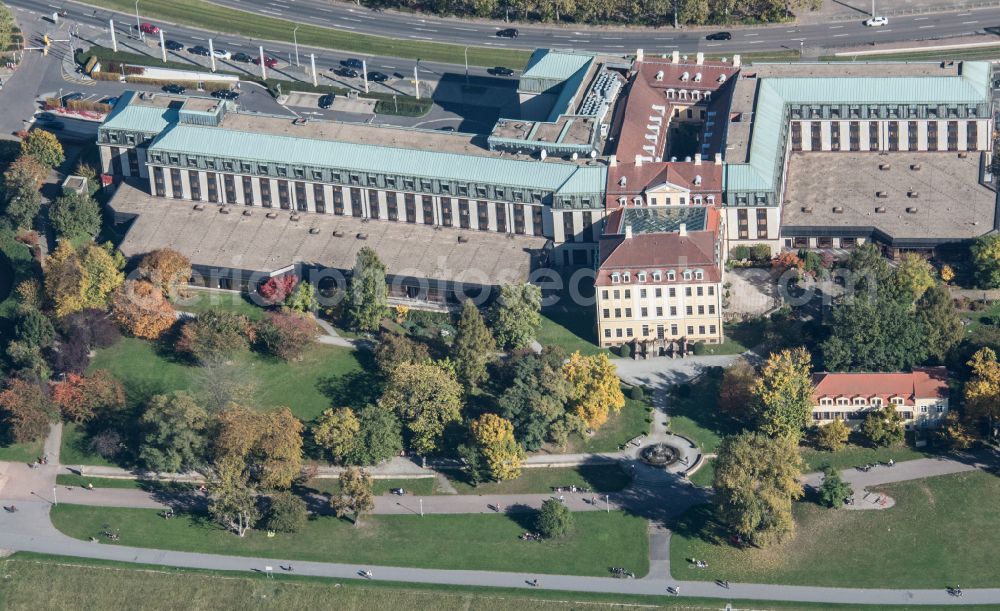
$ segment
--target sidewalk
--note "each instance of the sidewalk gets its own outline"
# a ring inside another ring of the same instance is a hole
[[[879,15],[888,17],[940,12],[969,8],[992,7],[1000,6],[1000,0],[892,0],[888,2],[883,0],[877,3],[876,11]],[[801,10],[797,15],[800,24],[810,24],[856,20],[860,23],[871,16],[872,4],[870,0],[824,0],[821,8],[815,11]]]

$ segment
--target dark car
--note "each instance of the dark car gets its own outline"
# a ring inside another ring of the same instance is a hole
[[[239,52],[232,55],[231,60],[238,62],[249,63],[253,61],[253,57],[245,53]]]
[[[323,109],[327,109],[331,107],[333,103],[335,98],[335,94],[325,94],[319,98],[318,104],[319,108]]]
[[[235,91],[229,90],[220,90],[212,92],[212,96],[220,99],[229,100],[235,100],[239,98],[239,93]]]
[[[514,70],[504,67],[499,66],[488,69],[488,73],[497,76],[511,76],[514,74]]]
[[[509,28],[505,29],[497,30],[496,35],[498,37],[513,38],[517,38],[519,33],[516,28]]]
[[[343,66],[347,68],[351,68],[357,70],[361,70],[363,67],[363,63],[361,60],[352,58],[352,59],[343,60],[339,63]]]
[[[264,58],[264,63],[267,68],[275,68],[278,62],[275,58],[265,55]],[[260,65],[260,57],[255,57],[251,62],[257,65]]]
[[[72,101],[79,100],[83,99],[83,94],[78,92],[74,92],[66,95],[62,99],[64,105]]]
[[[210,50],[206,47],[199,45],[187,49],[192,54],[204,56],[210,56]]]
[[[716,40],[723,41],[732,39],[732,33],[723,31],[725,32],[718,32],[710,34],[706,36],[706,40]]]
[[[176,94],[182,94],[186,91],[185,87],[178,84],[169,84],[162,87],[162,90],[167,93]]]
[[[398,496],[402,496],[406,494],[404,489],[400,488],[393,488],[390,490],[391,494]]]
[[[345,78],[358,78],[360,75],[358,71],[351,68],[341,67],[334,70],[335,74]]]
[[[369,72],[367,76],[369,81],[377,83],[381,83],[386,82],[390,77],[386,74],[381,72],[374,71],[376,72]]]
[[[109,97],[101,101],[101,103],[106,104],[110,106],[115,106],[117,103],[119,98],[117,97]]]
[[[165,48],[172,51],[178,51],[183,49],[184,47],[182,43],[172,40],[167,40],[164,44]]]

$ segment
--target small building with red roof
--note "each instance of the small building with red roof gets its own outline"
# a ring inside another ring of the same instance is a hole
[[[899,412],[907,428],[937,425],[949,409],[948,371],[943,367],[914,368],[912,372],[867,373],[863,372],[821,372],[813,375],[813,395],[812,424],[821,425],[840,419],[854,426],[858,425],[872,412],[891,404]]]

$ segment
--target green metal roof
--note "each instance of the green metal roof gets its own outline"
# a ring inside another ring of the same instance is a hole
[[[330,167],[349,171],[372,172],[462,182],[475,182],[546,191],[561,194],[603,194],[607,171],[603,165],[583,166],[569,163],[529,161],[380,146],[237,131],[228,129],[175,124],[156,138],[149,150],[223,158],[233,158],[293,165]]]
[[[754,120],[748,163],[726,163],[724,182],[727,191],[763,191],[776,189],[774,183],[783,162],[785,109],[788,104],[976,104],[990,102],[990,81],[991,67],[988,62],[967,62],[962,63],[961,76],[901,77],[769,77],[761,79],[754,109]]]
[[[685,224],[686,231],[700,231],[706,228],[706,208],[699,206],[669,206],[667,207],[632,208],[624,208],[622,225],[631,225],[633,234],[677,232],[681,224]]]
[[[132,98],[137,94],[131,91],[123,92],[122,97],[100,127],[104,128],[144,132],[152,134],[160,133],[170,125],[178,122],[179,118],[178,108],[172,107],[156,107],[132,104]]]
[[[587,66],[594,58],[593,54],[582,52],[555,51],[547,49],[537,49],[532,55],[521,77],[563,81],[571,77],[581,69]]]

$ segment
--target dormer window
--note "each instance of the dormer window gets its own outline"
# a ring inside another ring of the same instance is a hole
[[[683,276],[684,280],[690,280],[692,279],[692,275],[691,271],[687,270],[683,271]]]
[[[655,74],[656,81],[663,81],[664,75],[664,71],[660,70]]]
[[[878,397],[875,397],[870,399],[870,404],[875,407],[880,407],[882,404],[882,399]]]
[[[635,206],[642,206],[643,204],[643,200],[641,196],[636,196],[633,201]]]
[[[833,401],[829,398],[821,398],[820,401],[820,405],[827,406],[832,405]]]
[[[662,274],[658,271],[654,271],[652,275],[652,278],[654,282],[660,282],[662,278]]]
[[[688,81],[690,78],[689,72],[685,72],[681,75],[680,80],[683,81]]]
[[[837,405],[841,406],[848,405],[848,400],[845,398],[838,398],[837,401]]]
[[[889,402],[893,405],[903,405],[904,403],[904,399],[900,397],[892,397]]]
[[[645,272],[641,272],[637,274],[637,279],[639,283],[645,283],[647,278],[647,276]]]
[[[623,275],[623,282],[628,283],[629,283],[631,279],[630,274],[629,272],[624,272]]]
[[[695,82],[701,82],[702,78],[702,74],[699,72],[700,73],[696,73],[694,79]]]
[[[676,275],[674,271],[673,270],[669,270],[668,272],[667,270],[667,280],[669,281],[673,281],[676,279]]]
[[[618,284],[621,282],[621,278],[620,274],[614,272],[611,276],[612,283],[614,284]]]
[[[853,403],[856,406],[863,406],[867,403],[866,402],[864,398],[856,397],[858,398],[854,398]]]
[[[704,274],[702,270],[696,270],[695,273],[695,279],[698,280],[703,280],[704,278]]]
[[[694,179],[694,185],[698,186],[702,184],[702,179],[701,175],[696,175]]]

